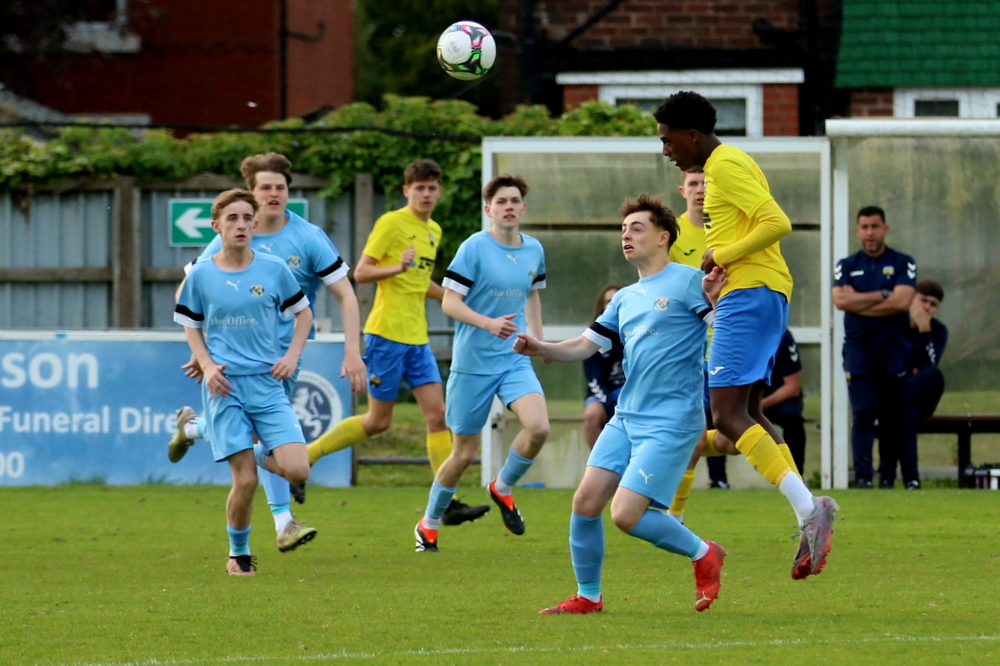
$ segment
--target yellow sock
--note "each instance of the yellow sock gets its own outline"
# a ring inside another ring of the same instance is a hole
[[[452,434],[450,430],[445,430],[441,431],[428,433],[426,437],[426,446],[428,456],[435,478],[439,469],[443,463],[449,456],[452,450]]]
[[[669,513],[676,516],[681,516],[684,514],[693,484],[695,475],[695,469],[687,469],[683,475],[669,509]]]
[[[307,448],[311,465],[324,456],[364,441],[368,436],[362,427],[362,416],[352,416],[342,421],[332,429],[309,444]]]
[[[785,475],[792,470],[774,440],[761,425],[757,424],[746,430],[736,443],[736,447],[746,458],[749,463],[771,484],[778,486]]]
[[[777,444],[778,448],[789,467],[791,471],[797,475],[801,479],[801,475],[795,464],[794,459],[786,443],[782,442]]]
[[[714,443],[715,436],[718,431],[714,429],[706,431],[706,435],[705,446],[702,452],[702,457],[717,457],[726,455],[725,452],[720,451],[715,448]]]

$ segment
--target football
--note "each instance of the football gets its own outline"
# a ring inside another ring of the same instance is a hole
[[[483,26],[477,22],[465,20],[451,24],[440,36],[437,46],[438,60],[443,69],[452,77],[463,80],[473,80],[479,78],[488,72],[496,60],[496,43],[490,32]]]

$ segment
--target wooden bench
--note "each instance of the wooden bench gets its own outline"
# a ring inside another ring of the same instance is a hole
[[[973,434],[990,433],[1000,433],[1000,415],[994,414],[942,414],[921,419],[918,423],[918,433],[931,434],[956,434],[958,438],[958,485],[962,488],[971,487],[968,471],[971,466],[971,438]]]

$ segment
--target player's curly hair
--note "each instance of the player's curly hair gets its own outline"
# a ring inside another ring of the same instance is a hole
[[[675,243],[679,235],[679,226],[673,212],[662,203],[663,195],[653,196],[643,192],[636,199],[626,198],[620,208],[619,213],[623,219],[634,213],[644,211],[649,212],[653,224],[660,229],[669,233],[668,249]]]
[[[710,134],[714,132],[717,120],[716,111],[710,102],[698,93],[687,91],[683,91],[673,94],[662,103],[653,114],[658,124],[668,125],[672,129],[688,130],[693,129],[704,134]]]
[[[255,215],[258,212],[259,206],[252,192],[242,189],[230,189],[219,194],[213,202],[211,209],[212,220],[218,220],[222,210],[234,202],[243,201],[250,204]]]
[[[287,157],[281,154],[273,152],[250,156],[244,159],[241,165],[240,170],[248,189],[254,190],[256,175],[261,172],[269,172],[278,173],[284,176],[287,186],[292,183],[291,162]]]

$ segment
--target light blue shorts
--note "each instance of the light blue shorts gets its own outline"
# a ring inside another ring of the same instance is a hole
[[[671,503],[701,434],[701,430],[679,431],[665,427],[661,421],[652,419],[642,422],[624,419],[616,414],[602,430],[587,461],[587,465],[611,471],[622,477],[619,485],[644,496],[665,507]]]
[[[289,401],[291,401],[300,371],[300,368],[297,368],[291,378],[282,381],[282,383],[285,394]]]
[[[382,401],[393,402],[397,401],[400,384],[403,379],[411,389],[430,383],[441,383],[442,379],[436,360],[429,344],[415,345],[395,342],[374,334],[365,334],[364,338],[366,351],[363,357],[368,371],[368,391],[375,398]]]
[[[212,399],[204,382],[202,386],[203,409],[206,420],[206,438],[210,442],[215,460],[219,462],[240,451],[253,448],[254,444],[253,438],[254,432],[267,452],[289,443],[304,442],[304,437],[296,415],[286,395],[286,387],[282,382],[265,373],[256,375],[226,376],[231,384],[229,397]]]
[[[494,396],[498,396],[503,404],[508,407],[516,400],[531,393],[538,393],[544,396],[544,392],[530,362],[518,364],[503,374],[481,375],[454,371],[450,373],[447,384],[446,403],[446,422],[451,432],[462,435],[471,435],[481,432],[486,423]]]
[[[720,300],[716,309],[713,335],[708,363],[708,383],[712,388],[750,385],[762,380],[769,383],[776,353],[788,322],[788,303],[784,295],[763,286],[751,289],[738,289],[727,294]]]

